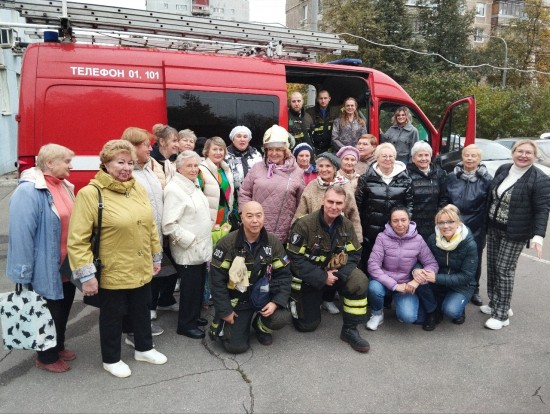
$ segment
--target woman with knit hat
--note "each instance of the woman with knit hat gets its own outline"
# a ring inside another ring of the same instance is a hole
[[[306,186],[318,176],[318,172],[316,166],[312,162],[314,156],[314,152],[312,147],[308,144],[304,142],[297,145],[293,150],[293,154],[298,164],[298,166],[304,170],[304,179]]]
[[[275,234],[281,242],[285,242],[289,232],[292,220],[305,185],[303,170],[298,165],[290,150],[290,143],[289,134],[285,128],[274,125],[265,132],[263,139],[264,154],[264,162],[255,164],[246,176],[240,187],[238,197],[238,205],[242,206],[249,201],[255,201],[261,204],[264,210],[265,219],[264,226],[268,232]]]
[[[344,216],[349,219],[352,223],[359,240],[362,240],[362,233],[359,213],[355,202],[354,193],[351,184],[347,178],[337,175],[337,172],[340,168],[340,159],[328,151],[318,155],[316,162],[318,173],[318,177],[307,185],[300,199],[300,201],[292,222],[303,216],[314,212],[320,209],[323,204],[323,200],[326,192],[330,187],[338,185],[343,187],[347,193],[346,198],[346,204],[343,211]],[[335,290],[326,287],[323,296],[322,308],[333,314],[340,313],[334,302]]]
[[[252,133],[249,128],[243,125],[240,125],[233,128],[229,134],[229,137],[232,143],[227,148],[227,153],[225,160],[228,164],[233,174],[235,189],[237,192],[245,177],[252,167],[257,163],[262,160],[262,154],[255,148],[249,145],[252,138]]]
[[[359,176],[361,175],[356,172],[355,168],[359,159],[359,151],[355,147],[351,146],[343,146],[336,154],[339,158],[341,162],[341,168],[338,170],[337,175],[346,178],[350,183],[353,193],[355,193]]]

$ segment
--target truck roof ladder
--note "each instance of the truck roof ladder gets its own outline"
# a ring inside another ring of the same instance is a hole
[[[93,5],[55,0],[30,0],[24,1],[0,0],[0,8],[16,10],[26,19],[26,24],[0,22],[0,27],[25,27],[29,35],[36,38],[42,38],[44,29],[59,31],[61,41],[77,41],[81,43],[106,44],[125,46],[136,46],[169,49],[244,55],[261,55],[300,60],[314,60],[317,53],[340,54],[344,51],[356,51],[359,47],[347,43],[336,34],[306,31],[254,23],[221,20],[204,17],[199,17],[108,6]]]

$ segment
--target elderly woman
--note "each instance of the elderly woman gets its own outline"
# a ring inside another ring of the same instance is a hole
[[[69,223],[74,201],[74,186],[65,179],[70,176],[71,163],[74,153],[68,148],[55,144],[48,144],[41,147],[36,160],[37,166],[22,172],[19,184],[11,198],[9,206],[9,232],[6,276],[15,283],[32,284],[32,289],[45,298],[55,325],[57,336],[57,346],[37,352],[36,364],[39,368],[56,373],[68,371],[71,367],[67,362],[76,359],[75,353],[65,348],[65,330],[75,294],[75,287],[69,280],[67,274],[60,274],[60,264],[64,262],[67,254],[67,242],[69,231]]]
[[[378,146],[375,151],[376,161],[366,173],[359,178],[355,198],[361,219],[363,239],[363,265],[366,271],[368,259],[377,236],[385,227],[391,209],[397,206],[404,206],[411,214],[413,210],[413,197],[412,182],[406,170],[405,164],[396,160],[396,150],[392,144],[385,143]]]
[[[243,205],[249,201],[256,201],[261,204],[264,210],[265,220],[264,225],[267,231],[275,234],[280,241],[284,243],[287,239],[291,223],[299,203],[301,195],[305,186],[303,175],[303,171],[297,164],[289,149],[289,135],[285,128],[274,125],[265,132],[263,139],[263,145],[265,152],[264,162],[255,165],[242,183],[239,193],[239,206]]]
[[[312,147],[307,143],[303,142],[295,146],[292,153],[296,160],[299,167],[303,170],[304,174],[304,179],[306,187],[311,181],[316,179],[318,175],[318,171],[315,164],[312,162],[314,158],[314,151]]]
[[[371,309],[371,316],[365,328],[375,331],[384,320],[383,311],[385,296],[391,296],[395,302],[397,319],[401,322],[409,324],[423,322],[424,316],[420,305],[419,296],[429,288],[427,284],[422,285],[413,279],[412,270],[434,273],[438,271],[438,264],[423,238],[417,233],[415,223],[411,221],[409,211],[403,207],[394,207],[389,216],[389,221],[385,226],[385,230],[378,235],[368,262],[368,270],[371,278],[368,289],[368,299]]]
[[[252,133],[248,127],[241,125],[233,128],[229,134],[229,138],[232,142],[227,149],[227,153],[225,160],[229,166],[232,172],[235,186],[235,198],[237,197],[240,186],[242,182],[250,170],[254,165],[262,160],[262,154],[255,148],[249,145],[252,138]]]
[[[155,142],[150,155],[157,163],[161,168],[153,167],[164,189],[165,186],[175,173],[175,169],[173,165],[170,161],[179,151],[179,138],[178,131],[174,128],[167,125],[159,124],[155,124],[152,129],[155,138]]]
[[[326,152],[318,155],[316,162],[319,173],[317,179],[306,186],[301,196],[300,201],[292,222],[293,223],[299,218],[307,214],[313,213],[321,208],[327,190],[333,186],[338,185],[343,187],[347,194],[343,213],[353,224],[358,240],[362,240],[362,233],[360,219],[356,204],[354,198],[354,191],[349,181],[344,177],[336,175],[340,165],[340,160],[332,153]],[[336,289],[331,286],[325,286],[321,307],[332,314],[338,314],[339,310],[334,303]]]
[[[430,145],[422,140],[414,144],[411,151],[412,163],[407,164],[407,169],[412,181],[414,193],[413,206],[414,204],[414,219],[417,226],[418,233],[426,240],[434,231],[433,219],[437,213],[438,209],[448,204],[447,192],[446,173],[438,165],[431,163],[432,155],[432,149]]]
[[[224,160],[227,154],[227,148],[225,143],[221,137],[212,137],[206,141],[203,150],[204,159],[199,166],[200,170],[198,178],[200,186],[208,200],[212,229],[216,224],[220,225],[228,221],[229,215],[233,208],[234,198],[234,182],[233,175],[229,166]]]
[[[374,135],[370,134],[362,134],[359,139],[355,146],[359,152],[359,159],[355,167],[356,174],[362,175],[368,170],[371,164],[375,162],[374,152],[378,144],[378,140]]]
[[[335,153],[343,146],[355,146],[359,138],[362,134],[367,133],[365,121],[361,117],[357,109],[358,105],[357,101],[354,98],[350,97],[344,101],[343,111],[338,118],[335,119],[332,128],[332,147]]]
[[[414,280],[420,283],[429,283],[430,292],[422,296],[422,302],[427,315],[422,328],[427,331],[433,330],[440,319],[441,314],[448,317],[454,324],[462,324],[465,320],[465,307],[475,290],[475,276],[478,260],[476,243],[470,230],[461,222],[458,209],[453,205],[449,204],[438,211],[435,217],[436,232],[430,236],[427,243],[439,266],[439,271],[431,272],[425,269],[416,269],[413,273]]]
[[[176,163],[177,172],[164,190],[164,212],[162,220],[162,227],[163,233],[169,236],[172,253],[181,282],[180,289],[180,298],[177,333],[195,339],[203,338],[206,334],[198,328],[207,324],[205,319],[200,318],[201,307],[205,282],[206,264],[211,258],[212,253],[211,224],[207,197],[200,191],[197,178],[199,171],[200,157],[192,151],[184,151],[177,156]]]
[[[153,210],[146,191],[132,176],[136,157],[135,147],[126,140],[111,140],[106,143],[100,153],[101,168],[90,183],[78,192],[69,226],[68,252],[74,277],[81,280],[84,296],[100,294],[99,328],[103,368],[116,377],[129,377],[132,371],[121,359],[121,339],[123,318],[128,313],[134,330],[135,360],[164,365],[168,358],[153,348],[149,305],[151,297],[150,283],[153,275],[160,271],[162,254],[158,231],[155,222]],[[96,269],[90,239],[97,229],[99,196],[100,192],[103,204],[101,239],[99,255],[103,266],[99,283],[95,276]]]
[[[336,154],[339,158],[341,162],[341,166],[337,173],[337,175],[342,177],[349,181],[353,195],[357,187],[358,179],[360,175],[357,173],[355,168],[359,159],[359,151],[355,147],[349,146],[343,146]]]
[[[478,253],[478,267],[476,273],[476,282],[477,286],[475,292],[471,298],[472,303],[478,306],[483,305],[482,300],[479,294],[479,281],[481,273],[482,254],[486,243],[486,228],[487,202],[492,178],[484,164],[481,163],[482,157],[482,151],[474,143],[465,147],[462,152],[462,161],[458,163],[453,172],[447,177],[448,202],[456,206],[461,213],[462,221],[472,232],[477,245]]]
[[[381,137],[380,143],[391,143],[397,149],[397,160],[405,163],[409,163],[412,146],[419,140],[418,130],[412,125],[412,115],[409,109],[404,106],[400,106],[395,112],[392,118],[392,125]]]
[[[542,245],[547,226],[550,206],[550,178],[534,165],[538,155],[537,145],[532,140],[518,140],[512,148],[512,164],[506,164],[499,167],[490,186],[488,203],[487,260],[487,288],[489,299],[489,304],[480,308],[481,312],[492,315],[486,322],[485,327],[496,330],[509,325],[509,318],[512,314],[510,306],[517,263],[523,247],[528,241],[540,259],[542,254]]]
[[[197,141],[197,137],[193,130],[185,129],[178,132],[178,153],[185,151],[193,151]]]
[[[147,131],[143,129],[134,127],[129,127],[122,134],[121,139],[126,140],[133,144],[135,148],[137,160],[134,166],[133,177],[145,188],[154,213],[155,221],[159,234],[159,239],[163,240],[161,229],[163,209],[163,188],[157,174],[153,169],[156,164],[150,157],[151,149],[151,134]],[[176,271],[171,260],[169,245],[163,242],[163,257],[161,270],[153,278],[151,282],[152,299],[150,307],[151,319],[153,320],[157,319],[157,307],[158,303],[167,303],[168,307],[175,302],[171,290],[171,283],[168,277],[174,279],[176,275]],[[152,323],[152,335],[155,336],[162,334],[164,330],[159,326]],[[128,344],[133,344],[132,334],[125,339]],[[125,331],[132,333],[133,329],[128,325],[124,327]],[[162,296],[167,295],[167,300]],[[127,317],[125,322],[129,322]]]

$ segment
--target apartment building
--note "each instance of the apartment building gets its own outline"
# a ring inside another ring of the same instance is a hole
[[[220,19],[236,21],[249,21],[249,0],[146,0],[146,10],[152,11],[163,12],[186,15],[202,16],[216,19]]]

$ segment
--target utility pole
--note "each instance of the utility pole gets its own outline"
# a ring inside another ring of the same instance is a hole
[[[502,78],[501,84],[502,88],[506,87],[507,76],[508,62],[508,48],[507,43],[505,39],[499,36],[491,35],[484,35],[484,37],[501,39],[500,40],[504,43],[505,51],[504,62]]]

